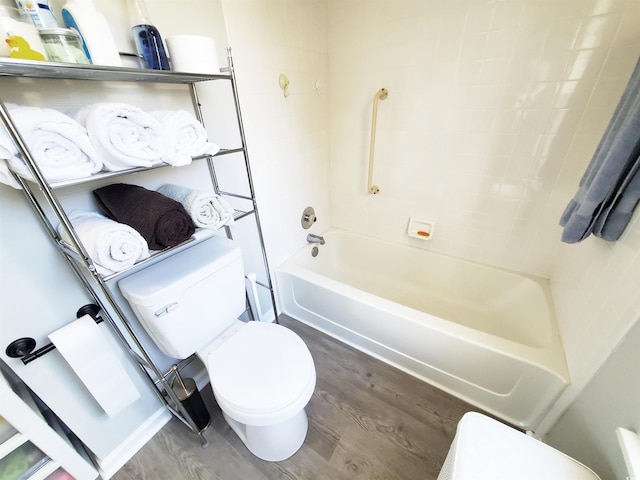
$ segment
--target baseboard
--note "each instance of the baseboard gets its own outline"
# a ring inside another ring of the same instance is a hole
[[[166,408],[161,407],[131,435],[113,452],[104,459],[98,459],[97,461],[101,479],[106,480],[110,478],[121,468],[171,419],[172,415]]]

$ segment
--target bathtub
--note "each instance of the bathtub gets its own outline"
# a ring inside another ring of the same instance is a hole
[[[332,228],[323,234],[326,245],[318,246],[319,254],[313,258],[311,251],[314,245],[308,245],[276,270],[276,279],[281,309],[284,313],[409,373],[518,427],[533,430],[569,383],[569,376],[556,323],[547,280],[441,255],[417,248],[385,242],[366,236]]]

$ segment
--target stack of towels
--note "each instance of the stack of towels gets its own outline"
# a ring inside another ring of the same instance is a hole
[[[139,167],[147,168],[162,163],[178,166],[189,164],[194,156],[217,154],[219,147],[208,141],[206,131],[192,114],[183,110],[160,110],[148,113],[135,106],[119,103],[98,103],[85,107],[71,117],[56,110],[7,104],[10,116],[44,180],[52,183],[84,178],[101,171],[119,171]],[[178,245],[189,239],[197,227],[215,229],[233,223],[233,209],[218,195],[209,192],[197,191],[175,185],[164,185],[161,192],[152,191],[140,186],[119,183],[94,190],[94,196],[103,213],[76,210],[68,214],[72,227],[100,275],[106,276],[123,271],[150,256],[150,250],[160,250]],[[15,188],[21,188],[14,175],[33,180],[34,174],[21,157],[12,138],[4,128],[0,128],[0,181]],[[58,230],[62,241],[73,248],[74,244],[66,228],[60,226]]]
[[[101,275],[110,275],[128,269],[139,261],[149,257],[149,250],[160,250],[178,245],[189,239],[198,227],[214,230],[233,223],[233,209],[226,201],[216,194],[172,184],[163,185],[156,192],[140,186],[118,183],[96,189],[93,193],[104,215],[96,212],[74,211],[69,214],[72,225],[79,239]],[[64,243],[73,245],[66,229],[61,226],[58,229]]]
[[[219,151],[219,147],[208,141],[205,129],[192,114],[183,110],[146,112],[135,106],[119,103],[98,103],[83,108],[71,117],[53,109],[11,105],[6,105],[18,131],[45,179],[50,183],[87,177],[102,170],[117,171],[138,167],[148,167],[162,163],[178,166],[190,164],[192,157],[207,154],[213,155]],[[28,179],[33,177],[9,135],[4,129],[0,129],[0,182],[19,188],[9,171]]]
[[[120,184],[113,184],[98,189],[93,192],[99,204],[108,216],[116,221],[129,225],[139,232],[146,241],[151,250],[160,250],[178,245],[191,237],[195,230],[195,226],[189,215],[180,203],[161,194],[136,185]]]

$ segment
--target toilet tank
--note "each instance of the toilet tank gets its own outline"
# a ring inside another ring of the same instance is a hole
[[[138,319],[157,346],[168,356],[179,359],[188,357],[213,340],[238,318],[246,309],[244,271],[240,249],[233,241],[224,237],[216,236],[178,252],[170,257],[134,273],[118,282],[120,290],[131,306]]]

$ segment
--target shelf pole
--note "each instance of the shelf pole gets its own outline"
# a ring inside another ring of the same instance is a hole
[[[245,165],[251,198],[253,203],[253,207],[263,261],[266,272],[266,278],[276,324],[278,321],[278,314],[272,279],[268,261],[256,197],[249,159],[249,155],[243,123],[241,109],[233,60],[230,46],[226,50],[227,54],[228,69],[231,76],[231,84],[237,116],[238,127],[241,139],[241,143],[244,150],[244,157]]]

